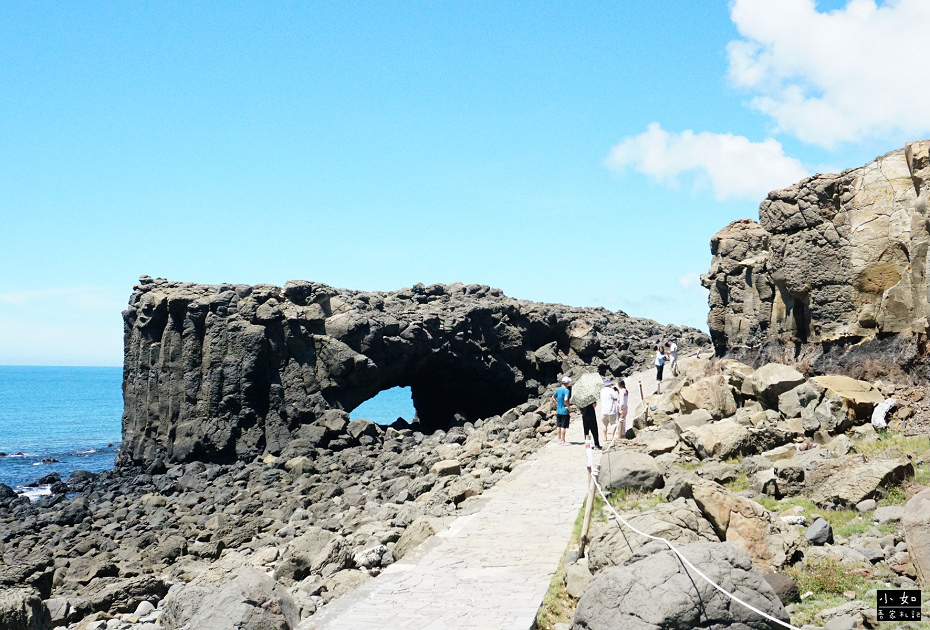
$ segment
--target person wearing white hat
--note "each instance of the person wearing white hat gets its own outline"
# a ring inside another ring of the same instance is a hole
[[[566,435],[570,419],[569,413],[570,397],[570,390],[568,386],[572,381],[568,376],[564,376],[561,380],[561,385],[552,396],[556,401],[556,422],[558,441],[559,445],[567,445]]]

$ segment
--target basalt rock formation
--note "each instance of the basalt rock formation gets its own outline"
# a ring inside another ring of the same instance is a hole
[[[711,238],[712,265],[701,281],[710,291],[708,325],[717,353],[757,363],[786,357],[810,359],[826,372],[865,358],[882,359],[911,368],[920,368],[928,324],[928,243],[927,204],[930,193],[930,140],[922,140],[887,154],[862,167],[830,175],[817,175],[785,189],[771,192],[759,207],[759,223],[748,219],[732,222]]]
[[[707,342],[700,330],[666,326],[599,308],[575,308],[510,299],[497,289],[476,285],[421,285],[389,293],[340,290],[315,282],[291,281],[282,288],[270,285],[201,285],[141,277],[124,315],[123,440],[118,464],[164,461],[249,461],[260,454],[278,454],[294,437],[313,435],[335,410],[350,411],[382,390],[397,386],[410,386],[419,421],[424,431],[496,415],[547,390],[560,374],[594,368],[617,376],[629,372],[637,354],[670,337],[685,347]]]

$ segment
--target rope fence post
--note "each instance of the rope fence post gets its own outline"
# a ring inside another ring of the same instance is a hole
[[[598,474],[598,469],[593,466],[592,460],[593,456],[590,443],[586,445],[586,450],[588,458],[588,468],[589,486],[585,506],[585,511],[579,543],[578,552],[579,558],[585,558],[585,549],[589,541],[588,536],[593,508],[596,486],[596,478]]]

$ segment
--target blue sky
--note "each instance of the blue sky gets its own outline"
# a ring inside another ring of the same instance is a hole
[[[706,293],[695,280],[710,266],[709,238],[731,220],[753,217],[766,192],[817,172],[854,167],[930,133],[930,88],[914,71],[930,22],[930,7],[921,0],[832,2],[745,0],[713,3],[628,1],[604,3],[403,2],[341,3],[7,3],[0,7],[0,364],[120,365],[122,358],[121,310],[141,273],[180,281],[252,283],[308,279],[353,289],[393,290],[419,282],[474,282],[500,287],[510,297],[623,310],[631,315],[706,328]]]

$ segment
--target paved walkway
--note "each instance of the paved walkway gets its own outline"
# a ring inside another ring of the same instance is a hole
[[[534,622],[539,606],[570,539],[572,528],[587,491],[587,476],[580,418],[574,413],[568,438],[576,444],[567,447],[551,443],[514,469],[507,477],[481,495],[479,511],[461,517],[358,589],[338,599],[299,625],[298,630],[529,630]]]
[[[534,623],[539,606],[570,539],[573,524],[584,501],[587,488],[587,470],[580,415],[574,411],[568,436],[572,446],[547,445],[512,471],[507,477],[481,495],[471,514],[464,515],[359,588],[331,603],[298,626],[300,630],[529,630]],[[630,420],[640,402],[639,383],[647,397],[656,391],[654,369],[628,376]]]

